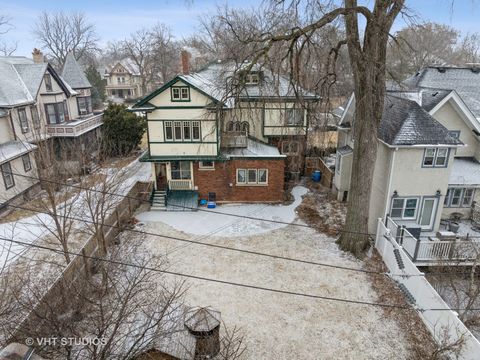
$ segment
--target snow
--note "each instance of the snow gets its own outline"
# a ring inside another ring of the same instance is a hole
[[[221,205],[212,210],[203,208],[205,211],[186,212],[164,211],[150,211],[141,213],[136,216],[139,221],[146,222],[162,222],[180,231],[191,234],[200,235],[208,235],[214,233],[218,236],[244,236],[260,234],[274,230],[286,227],[287,224],[269,222],[259,220],[245,219],[223,214],[231,214],[243,216],[247,216],[269,220],[279,221],[286,223],[293,223],[296,217],[295,208],[302,202],[302,196],[306,194],[308,190],[302,186],[295,186],[292,191],[295,201],[288,205],[251,204],[231,205]]]
[[[0,162],[2,163],[19,156],[34,150],[37,148],[36,146],[26,142],[20,141],[10,141],[0,145]]]
[[[8,241],[2,240],[1,238],[5,238],[31,244],[40,241],[47,236],[51,234],[46,228],[54,229],[53,219],[49,216],[43,213],[39,213],[14,222],[0,224],[0,263],[0,268],[8,266],[21,257],[31,248],[27,245],[16,244]],[[114,192],[120,195],[126,195],[135,184],[139,181],[149,181],[151,176],[151,167],[149,163],[143,163],[136,160],[127,166],[119,171],[116,169],[104,169],[108,177],[114,181],[119,181],[114,179],[121,179],[121,185]],[[75,201],[75,206],[70,216],[78,218],[84,217],[90,221],[87,209],[86,191],[82,191],[80,194],[67,201]],[[122,196],[114,196],[105,200],[114,203],[121,200]],[[88,224],[76,224],[75,228],[78,229],[89,225]]]
[[[459,158],[455,158],[453,162],[453,166],[449,180],[449,185],[480,185],[480,163],[473,159],[464,158],[466,159]]]

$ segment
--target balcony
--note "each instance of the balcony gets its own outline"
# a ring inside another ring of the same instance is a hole
[[[177,179],[171,179],[173,180],[169,180],[168,183],[169,190],[193,190],[193,184],[191,180]]]
[[[47,124],[47,134],[52,137],[76,137],[81,135],[89,131],[102,125],[103,121],[103,113],[101,113],[75,119],[74,120],[58,124]]]
[[[222,134],[221,145],[221,147],[226,148],[246,148],[248,144],[247,140],[248,138],[245,132],[244,132],[238,131],[240,132],[229,132]]]

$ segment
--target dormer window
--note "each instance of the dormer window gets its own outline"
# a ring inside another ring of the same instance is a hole
[[[171,90],[171,100],[174,101],[190,101],[190,88],[186,86],[180,86],[176,87],[172,87]]]
[[[245,75],[245,84],[248,85],[256,85],[259,83],[260,79],[260,78],[258,73],[249,73]]]

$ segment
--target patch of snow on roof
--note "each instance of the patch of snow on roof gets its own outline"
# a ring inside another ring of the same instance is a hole
[[[449,180],[449,185],[480,185],[480,163],[473,158],[455,158],[453,164],[452,169]]]
[[[37,148],[35,145],[26,142],[20,141],[10,141],[0,145],[0,163],[3,163],[24,154],[29,152]]]
[[[222,150],[222,154],[228,157],[272,157],[285,158],[285,155],[280,154],[279,150],[275,147],[254,139],[248,138],[246,148],[227,148]]]

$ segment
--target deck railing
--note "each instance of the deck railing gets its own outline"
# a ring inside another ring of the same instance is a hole
[[[248,144],[247,142],[248,142],[247,136],[245,132],[230,132],[222,134],[221,145],[222,147],[227,148],[246,148]]]
[[[480,255],[480,239],[468,239],[460,237],[455,240],[431,240],[417,239],[404,227],[399,226],[388,216],[385,222],[385,227],[390,231],[390,235],[396,239],[397,243],[401,245],[405,251],[414,262],[419,263],[440,265],[438,264],[469,263],[475,261]]]
[[[47,131],[50,136],[59,137],[75,137],[80,135],[90,130],[99,126],[103,123],[103,113],[83,119],[77,119],[71,122],[67,122],[59,124],[47,124]]]
[[[191,180],[177,179],[173,179],[168,181],[168,186],[169,190],[193,190],[193,185]]]

